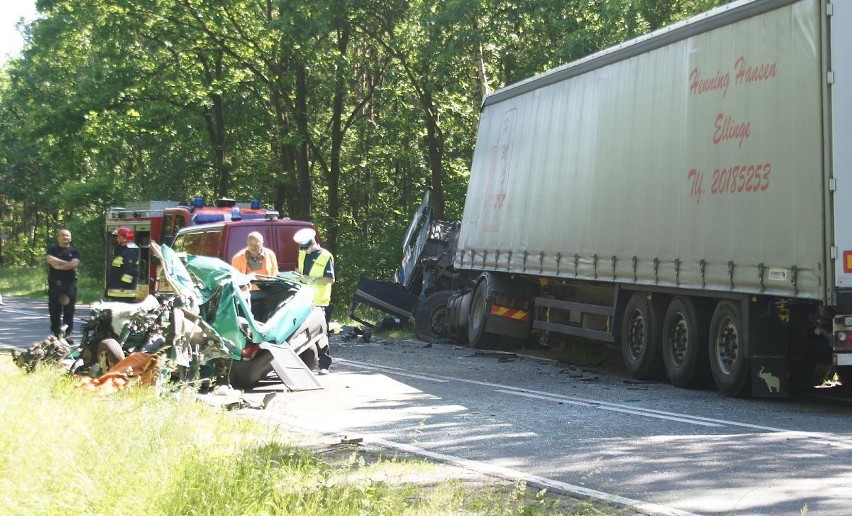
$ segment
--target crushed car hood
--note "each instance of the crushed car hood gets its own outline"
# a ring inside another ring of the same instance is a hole
[[[292,335],[309,317],[313,308],[311,289],[302,287],[293,274],[283,273],[276,277],[257,280],[239,272],[229,264],[218,258],[194,255],[186,255],[184,264],[179,255],[164,244],[160,247],[164,279],[179,294],[198,306],[205,319],[222,338],[233,344],[232,355],[237,359],[248,342],[246,331],[252,342],[284,346]],[[247,289],[254,282],[262,289],[272,287],[291,292],[287,299],[278,305],[273,313],[264,321],[258,321],[253,316]]]

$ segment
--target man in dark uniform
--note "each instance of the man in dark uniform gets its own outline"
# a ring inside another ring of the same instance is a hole
[[[57,234],[57,245],[52,246],[48,249],[45,259],[49,266],[48,279],[48,302],[51,333],[58,337],[68,337],[73,329],[73,320],[77,294],[76,271],[79,266],[81,257],[80,251],[71,245],[72,239],[70,231],[62,228]]]
[[[135,233],[131,228],[124,226],[115,231],[117,244],[107,270],[106,293],[107,298],[119,301],[132,302],[136,301],[137,293],[137,285],[139,274],[138,265],[140,253],[138,246],[134,243]]]

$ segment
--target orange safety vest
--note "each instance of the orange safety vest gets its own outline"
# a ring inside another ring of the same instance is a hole
[[[278,266],[276,257],[272,250],[265,248],[260,269],[251,269],[248,264],[248,260],[247,249],[244,249],[236,254],[232,260],[232,266],[244,274],[254,273],[269,276],[277,276],[278,272]]]
[[[278,268],[277,259],[272,249],[264,248],[261,266],[259,269],[251,269],[248,263],[248,249],[245,248],[233,257],[231,265],[243,274],[250,274],[252,273],[269,276],[277,276],[278,272]],[[258,285],[252,284],[252,290],[259,290]]]

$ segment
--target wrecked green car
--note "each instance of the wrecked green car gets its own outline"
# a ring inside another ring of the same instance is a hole
[[[194,255],[180,256],[167,246],[151,245],[161,264],[160,290],[139,303],[101,301],[92,304],[90,317],[81,327],[82,337],[79,347],[70,346],[68,357],[73,360],[72,372],[94,376],[106,372],[132,353],[139,352],[162,355],[165,360],[164,375],[181,382],[200,381],[206,385],[214,384],[245,388],[253,385],[274,371],[290,390],[320,389],[311,371],[316,367],[320,350],[328,345],[327,324],[323,310],[313,306],[311,290],[302,287],[293,273],[281,273],[276,277],[252,278],[241,273],[220,259]],[[39,360],[48,354],[30,350],[29,356]]]
[[[309,371],[316,367],[320,350],[329,345],[327,333],[328,329],[323,309],[313,306],[311,290],[302,287],[294,273],[280,273],[276,278],[251,279],[218,258],[191,255],[186,257],[186,269],[192,277],[198,280],[194,291],[199,294],[200,313],[228,346],[231,355],[225,359],[219,359],[218,365],[227,369],[230,383],[237,387],[246,387],[254,384],[274,370],[291,390],[299,380],[293,376],[303,376],[294,370],[292,357],[298,356]],[[183,273],[174,274],[181,264],[180,260],[167,266],[174,278],[183,278]]]

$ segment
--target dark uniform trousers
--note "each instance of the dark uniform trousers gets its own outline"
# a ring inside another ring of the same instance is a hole
[[[48,304],[51,328],[51,333],[56,336],[65,336],[70,335],[73,329],[73,322],[77,293],[76,279],[72,280],[60,280],[50,279],[48,291]],[[66,326],[63,332],[63,325]]]

